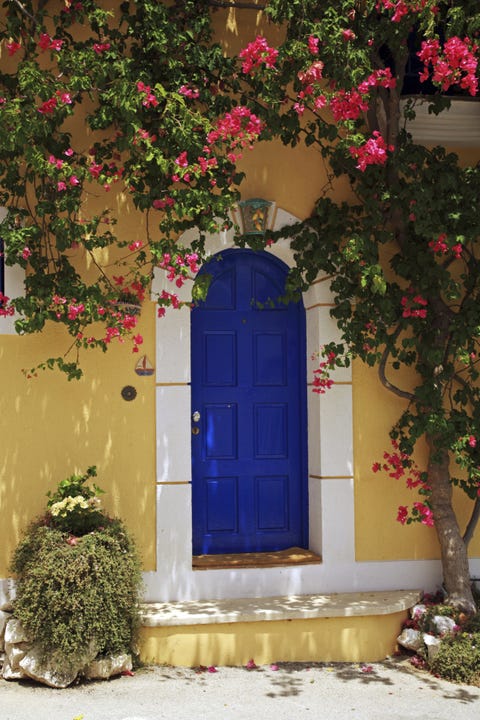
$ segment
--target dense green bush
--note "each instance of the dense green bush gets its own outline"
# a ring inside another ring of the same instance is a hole
[[[56,526],[56,519],[48,511],[46,516],[31,526],[15,550],[11,566],[17,577],[17,593],[14,612],[32,638],[40,647],[43,654],[62,663],[74,663],[93,642],[99,654],[132,651],[139,617],[139,593],[141,578],[140,564],[134,543],[121,521],[108,518],[96,504],[84,509],[87,528],[94,517],[96,529],[81,534],[79,510],[82,504],[79,500],[61,520],[61,527]],[[73,534],[67,525],[70,513],[78,535]]]
[[[449,638],[445,638],[440,646],[438,653],[430,664],[430,670],[435,674],[445,679],[456,682],[474,684],[480,684],[480,632],[473,633],[463,632]]]

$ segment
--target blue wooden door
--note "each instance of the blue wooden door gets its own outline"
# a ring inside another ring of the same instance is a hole
[[[280,261],[265,253],[255,253],[249,250],[230,250],[213,259],[204,270],[213,276],[206,300],[192,310],[191,358],[192,378],[192,474],[193,554],[235,553],[272,551],[294,546],[307,546],[305,322],[303,303],[283,304],[275,300],[283,293],[287,267]]]

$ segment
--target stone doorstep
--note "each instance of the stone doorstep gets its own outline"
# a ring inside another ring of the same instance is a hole
[[[402,590],[397,591],[346,593],[326,595],[305,595],[252,598],[146,603],[141,605],[141,627],[183,626],[301,619],[387,615],[405,611],[414,606],[422,596],[419,590]]]

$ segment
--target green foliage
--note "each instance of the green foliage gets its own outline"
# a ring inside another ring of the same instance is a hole
[[[115,520],[109,522],[101,529],[83,536],[76,544],[70,544],[62,531],[40,524],[33,525],[18,546],[13,556],[12,569],[17,575],[17,595],[15,605],[15,615],[22,623],[29,634],[39,645],[43,653],[62,663],[75,662],[93,641],[101,653],[131,652],[138,623],[138,595],[140,583],[140,566],[133,542],[121,522]]]
[[[430,668],[433,673],[445,679],[460,683],[475,684],[480,684],[480,632],[473,632],[471,633],[463,632],[449,638],[445,638],[441,644],[438,653],[430,664]]]
[[[97,502],[101,490],[94,484],[92,489],[84,484],[97,473],[91,466],[84,475],[74,475],[60,482],[54,494],[48,493],[49,500],[46,516],[32,524],[15,550],[10,568],[17,576],[15,615],[22,623],[30,636],[38,643],[42,653],[61,663],[74,663],[93,642],[98,649],[98,654],[132,652],[139,621],[139,595],[141,584],[141,567],[135,544],[121,521],[110,518],[101,511]],[[62,511],[54,512],[59,504]]]
[[[71,533],[75,536],[82,536],[102,526],[108,520],[100,508],[99,495],[105,492],[93,483],[93,487],[89,487],[85,484],[90,478],[96,476],[96,468],[93,466],[88,468],[84,475],[73,475],[59,483],[55,492],[46,494],[50,499],[47,504],[49,520],[51,526],[65,532]]]
[[[130,313],[120,313],[115,304],[119,291],[133,293],[141,304],[149,288],[155,267],[171,250],[178,233],[195,226],[199,232],[188,252],[202,256],[205,234],[230,221],[226,213],[238,195],[237,185],[241,180],[231,139],[220,135],[205,155],[207,139],[225,113],[238,103],[230,92],[239,89],[233,61],[224,57],[221,47],[212,42],[208,2],[167,3],[154,0],[114,3],[108,12],[103,3],[90,0],[61,9],[53,3],[20,2],[3,4],[0,14],[0,41],[3,53],[12,55],[0,70],[0,122],[5,131],[0,135],[0,200],[11,211],[2,226],[7,262],[28,269],[24,296],[10,300],[19,316],[15,327],[21,334],[39,332],[50,322],[64,325],[72,340],[69,357],[51,357],[40,368],[59,368],[71,378],[80,377],[79,352],[94,347],[105,351],[113,340],[132,335],[136,324]],[[146,214],[146,232],[142,236],[118,238],[114,232],[119,208],[113,194],[121,190],[133,205]],[[103,197],[103,210],[92,215],[87,202],[93,196]],[[189,268],[187,263],[176,265],[173,281],[188,275]],[[71,122],[89,133],[70,135]],[[175,161],[186,152],[187,168]],[[114,251],[108,255],[99,256],[98,249]],[[162,297],[160,305],[168,304],[170,298]],[[211,164],[199,167],[199,158]]]

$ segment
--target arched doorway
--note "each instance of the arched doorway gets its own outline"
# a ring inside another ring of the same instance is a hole
[[[283,304],[276,299],[283,293],[288,266],[268,253],[238,249],[221,252],[201,270],[213,276],[206,300],[191,311],[192,475],[193,554],[268,552],[295,546],[308,546],[306,385],[305,368],[305,314],[302,302]]]

